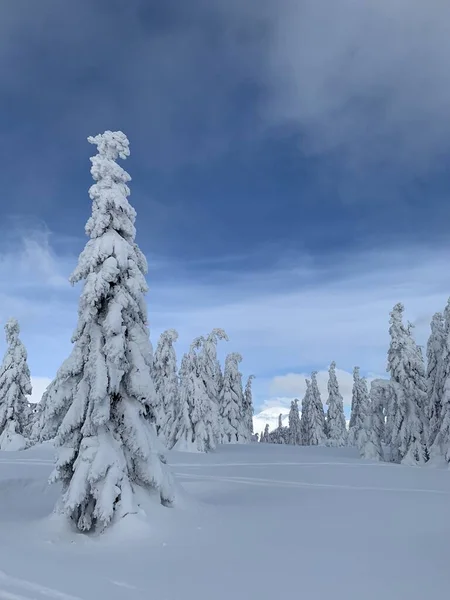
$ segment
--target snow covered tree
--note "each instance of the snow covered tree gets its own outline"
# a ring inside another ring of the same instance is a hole
[[[269,424],[266,424],[265,427],[264,432],[261,433],[260,439],[260,443],[269,443],[269,435],[270,437],[269,430]]]
[[[369,401],[369,396],[366,379],[360,376],[360,367],[354,367],[353,376],[352,402],[351,409],[351,413],[348,438],[349,444],[353,446],[357,445],[357,441],[359,433],[364,427],[364,415],[366,414]]]
[[[204,341],[203,336],[194,340],[188,353],[184,355],[180,371],[180,410],[175,423],[173,441],[170,445],[176,450],[183,451],[209,452],[216,448],[216,425],[214,421],[215,416],[212,409],[212,404],[204,383],[202,362],[199,350],[201,349]]]
[[[169,329],[161,334],[154,356],[153,367],[153,377],[156,395],[156,399],[155,420],[158,433],[166,445],[173,435],[173,430],[176,417],[179,407],[179,387],[176,354],[173,344],[178,338],[178,333],[173,329]]]
[[[444,341],[440,363],[436,375],[436,382],[434,387],[437,393],[434,399],[438,404],[437,409],[432,413],[433,419],[431,425],[433,428],[434,438],[430,453],[434,460],[440,455],[450,464],[450,298],[444,312]],[[437,412],[439,416],[436,423]],[[440,394],[440,401],[438,397]],[[439,379],[441,383],[438,383]]]
[[[445,367],[444,358],[446,351],[446,334],[444,324],[444,317],[440,312],[433,315],[431,323],[431,333],[428,340],[427,347],[427,384],[428,404],[426,414],[429,424],[429,428],[428,443],[430,447],[433,443],[439,430],[443,395]]]
[[[327,427],[326,427],[328,438],[326,442],[328,446],[337,447],[347,446],[347,433],[343,402],[343,398],[340,393],[336,373],[336,364],[333,360],[329,368],[328,393],[328,398],[327,402],[328,408],[326,420]]]
[[[311,401],[311,382],[309,379],[305,379],[306,385],[306,389],[305,394],[302,400],[301,419],[300,424],[301,428],[302,445],[311,445],[311,428],[310,423]]]
[[[355,380],[356,388],[364,381],[363,391],[356,391],[357,398],[355,404],[357,411],[357,418],[354,427],[354,434],[355,444],[359,450],[361,458],[372,460],[384,460],[382,442],[385,429],[384,425],[385,419],[385,407],[390,404],[393,391],[393,384],[389,381],[380,379],[372,380],[369,397],[366,397],[367,389],[365,385],[365,381],[359,378],[359,371]]]
[[[289,415],[289,443],[292,445],[302,445],[301,424],[298,405],[298,400],[296,399],[291,401],[291,405]]]
[[[309,445],[321,445],[326,443],[325,426],[325,416],[323,404],[317,382],[317,372],[313,372],[311,375],[310,392],[310,402],[308,418],[309,432]]]
[[[222,437],[220,411],[219,402],[220,404],[220,395],[223,384],[223,376],[220,364],[217,357],[217,345],[218,341],[223,340],[228,341],[228,337],[224,329],[214,328],[206,338],[202,338],[202,347],[199,359],[200,361],[199,366],[206,390],[211,403],[212,419],[216,444],[220,444]]]
[[[284,444],[289,443],[289,429],[283,425],[283,416],[280,412],[278,419],[278,427],[273,431],[269,435],[269,442],[276,444]]]
[[[244,400],[244,396],[242,388],[242,376],[239,370],[239,364],[242,360],[241,354],[236,353],[231,353],[226,357],[225,364],[223,383],[220,400],[220,414],[222,421],[223,443],[244,443],[247,441],[246,428],[243,411]]]
[[[24,435],[28,419],[28,402],[27,398],[32,392],[30,373],[27,361],[27,352],[19,338],[20,328],[16,319],[9,319],[5,326],[7,349],[0,370],[0,450],[17,450],[24,449],[27,444]]]
[[[253,417],[254,411],[253,407],[252,390],[252,381],[255,377],[254,375],[250,375],[247,380],[244,393],[243,410],[247,438],[247,442],[252,440],[253,432]]]
[[[157,495],[162,504],[168,506],[174,501],[173,483],[158,442],[155,429],[146,416],[156,402],[152,374],[152,352],[147,325],[147,310],[145,301],[147,261],[135,242],[135,211],[128,202],[130,177],[115,161],[129,157],[129,141],[123,133],[107,131],[87,140],[97,146],[98,154],[92,158],[91,173],[95,182],[88,191],[92,201],[92,214],[86,225],[86,233],[90,238],[79,258],[77,266],[70,279],[72,284],[85,280],[79,303],[77,327],[72,339],[73,347],[71,354],[61,367],[46,394],[47,413],[62,416],[55,441],[58,456],[51,481],[62,483],[62,495],[58,508],[79,530],[100,532],[109,524],[140,509],[139,497]]]
[[[423,464],[429,458],[426,446],[426,427],[424,411],[427,399],[427,390],[423,358],[411,335],[411,324],[405,327],[403,323],[404,306],[400,303],[396,305],[391,313],[389,334],[391,339],[388,355],[388,364],[387,369],[391,376],[391,380],[395,385],[395,398],[394,405],[387,410],[392,413],[391,451],[393,456],[397,455],[400,461],[406,464]]]

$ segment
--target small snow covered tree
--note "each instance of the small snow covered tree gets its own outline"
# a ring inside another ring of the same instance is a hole
[[[5,325],[6,339],[8,346],[0,370],[0,450],[17,450],[24,449],[27,444],[24,435],[24,430],[27,424],[28,416],[28,402],[27,398],[32,392],[30,373],[27,361],[27,352],[19,338],[20,328],[16,319],[9,319]]]
[[[343,402],[343,398],[340,393],[336,373],[336,364],[333,360],[329,368],[328,393],[328,398],[327,402],[328,408],[326,420],[327,427],[326,427],[328,438],[326,442],[328,446],[337,447],[347,446],[347,433]]]
[[[387,369],[391,376],[391,380],[395,385],[395,404],[387,409],[392,415],[391,450],[393,456],[398,455],[399,460],[405,464],[422,464],[428,460],[428,454],[426,444],[427,433],[424,412],[427,400],[427,391],[423,358],[411,335],[411,323],[406,328],[403,323],[404,306],[400,303],[395,305],[391,314],[389,331],[391,339],[388,355],[388,364]]]
[[[429,423],[428,436],[428,443],[430,447],[433,443],[439,430],[443,396],[445,367],[444,357],[448,359],[446,355],[446,334],[444,324],[444,317],[440,312],[433,315],[431,323],[431,333],[428,340],[427,347],[427,382],[428,404],[426,414]]]
[[[285,444],[289,442],[289,429],[283,425],[283,416],[281,413],[278,418],[278,427],[273,431],[269,435],[269,439],[270,443],[281,444]]]
[[[171,444],[175,450],[193,452],[208,452],[216,449],[216,426],[211,401],[204,383],[202,362],[199,351],[205,339],[200,337],[194,340],[188,353],[184,355],[181,366],[180,375],[180,410],[174,426],[174,438]]]
[[[360,377],[360,368],[355,366],[353,373],[353,384],[352,395],[351,416],[349,426],[349,431],[348,438],[349,444],[353,446],[357,445],[358,436],[364,425],[364,416],[367,411],[367,406],[369,402],[369,396],[366,379]]]
[[[220,400],[220,414],[222,421],[223,443],[244,443],[247,441],[246,426],[243,409],[244,403],[244,396],[242,388],[242,376],[239,370],[239,364],[242,360],[242,356],[237,353],[231,353],[226,357],[225,364],[223,383]]]
[[[313,372],[311,375],[310,392],[310,403],[308,419],[309,423],[309,445],[321,445],[326,443],[325,426],[325,416],[323,404],[317,382],[317,372]]]
[[[294,445],[301,445],[302,443],[301,424],[298,405],[298,399],[294,399],[296,400],[291,401],[291,405],[289,415],[289,444]]]
[[[269,424],[266,424],[265,427],[264,432],[261,433],[260,439],[260,443],[269,443],[269,439],[270,435],[269,430]]]
[[[169,329],[161,334],[154,356],[153,367],[153,377],[156,395],[156,403],[155,416],[157,431],[160,436],[166,445],[173,436],[173,432],[176,416],[179,409],[179,387],[176,356],[175,350],[173,345],[178,338],[178,333],[173,329]]]
[[[199,359],[200,361],[199,366],[204,384],[211,403],[212,420],[214,429],[214,434],[217,444],[221,443],[222,434],[221,427],[220,410],[219,406],[220,402],[220,395],[223,384],[223,376],[220,364],[217,357],[217,343],[221,340],[228,341],[228,337],[225,331],[219,328],[214,328],[206,338],[202,338],[202,346]]]
[[[145,279],[147,268],[146,259],[135,242],[135,211],[128,202],[130,176],[115,161],[129,157],[129,141],[123,133],[107,131],[87,140],[97,146],[98,154],[92,158],[91,173],[95,182],[88,191],[93,202],[91,215],[86,225],[86,233],[90,238],[79,258],[78,264],[70,279],[72,284],[84,280],[78,311],[78,324],[72,339],[74,345],[70,357],[63,363],[47,393],[47,412],[61,420],[55,441],[58,458],[50,481],[62,483],[62,495],[58,508],[79,530],[100,532],[111,522],[140,510],[139,498],[143,495],[157,495],[163,505],[169,506],[175,498],[171,475],[166,469],[155,429],[145,416],[155,403],[152,375],[152,352],[147,325],[147,310],[144,295],[148,289]]]
[[[254,410],[253,406],[252,389],[252,382],[255,377],[254,375],[250,375],[247,380],[244,392],[243,407],[243,414],[244,416],[247,441],[251,441],[253,434],[253,418]]]

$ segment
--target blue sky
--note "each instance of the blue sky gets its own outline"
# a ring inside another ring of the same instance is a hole
[[[450,288],[447,276],[450,164],[450,76],[447,65],[450,4],[438,1],[432,10],[419,0],[378,1],[252,0],[130,0],[123,2],[112,0],[17,0],[0,5],[0,123],[2,134],[2,199],[0,206],[0,321],[14,315],[20,319],[38,392],[70,351],[70,336],[76,321],[78,289],[71,289],[66,281],[84,244],[84,225],[90,212],[89,135],[108,129],[122,129],[130,138],[131,156],[124,166],[133,177],[131,201],[138,211],[138,241],[149,260],[149,306],[153,342],[164,328],[175,327],[180,331],[179,353],[185,350],[192,338],[216,326],[226,328],[231,340],[220,351],[241,350],[244,374],[255,373],[256,405],[279,405],[303,391],[303,374],[337,361],[347,401],[351,368],[359,363],[364,373],[384,373],[389,309],[397,300],[404,302],[420,343],[425,343],[431,313],[444,307]]]

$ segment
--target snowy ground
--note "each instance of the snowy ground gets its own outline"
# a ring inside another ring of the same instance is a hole
[[[193,499],[178,509],[154,508],[151,533],[137,522],[97,540],[64,531],[54,519],[49,519],[58,491],[45,484],[51,469],[52,448],[41,447],[18,453],[0,453],[0,600],[52,599],[57,600],[141,599],[172,600],[263,600],[284,597],[315,599],[404,600],[448,598],[450,591],[450,473],[446,470],[409,468],[392,465],[363,463],[348,449],[304,448],[257,444],[241,447],[225,447],[211,455],[171,454],[170,461],[180,483]]]

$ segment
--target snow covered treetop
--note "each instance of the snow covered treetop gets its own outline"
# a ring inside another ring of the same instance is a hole
[[[11,318],[5,323],[6,340],[9,345],[13,343],[17,339],[20,332],[19,322],[15,318]]]
[[[210,341],[223,340],[227,341],[229,340],[228,336],[224,330],[220,328],[214,328],[207,337],[207,340]]]
[[[232,365],[237,368],[239,363],[243,361],[241,354],[240,354],[236,352],[231,352],[233,353],[228,354],[225,361],[226,363],[225,367],[229,366],[228,367]]]
[[[161,335],[161,339],[163,339],[171,342],[175,342],[177,341],[179,336],[178,332],[174,329],[169,329],[164,331]]]
[[[130,155],[128,138],[121,132],[115,132],[107,131],[102,134],[87,138],[89,142],[96,145],[99,153],[90,159],[92,164],[91,171],[92,177],[96,182],[89,190],[89,195],[93,201],[92,214],[86,225],[86,234],[94,239],[100,237],[109,229],[113,229],[120,233],[128,242],[134,242],[136,233],[134,225],[136,217],[136,213],[134,209],[128,202],[127,198],[130,194],[130,188],[126,185],[131,179],[130,175],[116,163],[117,158],[125,159]]]
[[[126,159],[130,154],[129,145],[129,141],[127,137],[123,132],[119,131],[113,132],[108,130],[101,134],[88,137],[88,142],[97,146],[99,155],[114,160],[118,158]]]

